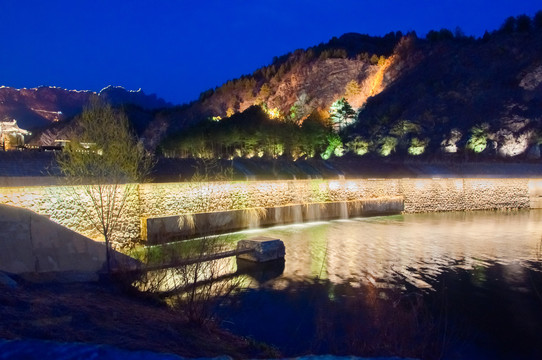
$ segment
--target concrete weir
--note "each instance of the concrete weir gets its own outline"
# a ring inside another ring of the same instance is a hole
[[[230,232],[248,228],[313,221],[336,219],[363,216],[384,215],[401,213],[404,208],[403,199],[399,197],[385,198],[350,201],[302,204],[289,205],[267,208],[259,208],[223,211],[162,217],[147,218],[143,227],[146,231],[146,237],[149,245],[159,244],[193,237]]]

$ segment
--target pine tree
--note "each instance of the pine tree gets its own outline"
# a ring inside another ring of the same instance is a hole
[[[343,97],[332,104],[329,110],[330,117],[335,129],[340,132],[343,128],[353,122],[356,113],[346,99]]]

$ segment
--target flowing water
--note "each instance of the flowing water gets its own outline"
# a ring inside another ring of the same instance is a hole
[[[219,309],[223,326],[239,334],[274,345],[286,356],[306,354],[326,354],[370,356],[398,355],[427,359],[439,358],[452,359],[542,359],[542,267],[541,263],[542,211],[532,211],[410,214],[284,226],[236,233],[233,237],[270,236],[282,239],[286,247],[286,262],[247,271],[247,287]]]

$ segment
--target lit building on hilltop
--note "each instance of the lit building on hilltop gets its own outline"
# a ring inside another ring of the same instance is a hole
[[[19,128],[15,120],[11,120],[13,121],[0,122],[0,136],[1,146],[4,151],[16,149],[24,146],[24,136],[32,134],[29,131]]]

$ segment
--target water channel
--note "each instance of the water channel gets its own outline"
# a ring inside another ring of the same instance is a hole
[[[274,345],[286,356],[309,354],[325,354],[369,356],[388,356],[393,355],[426,359],[542,359],[542,275],[542,211],[528,211],[468,212],[397,215],[282,226],[235,233],[232,237],[270,236],[282,239],[286,247],[286,262],[247,274],[247,287],[219,309],[222,325],[238,334]]]

